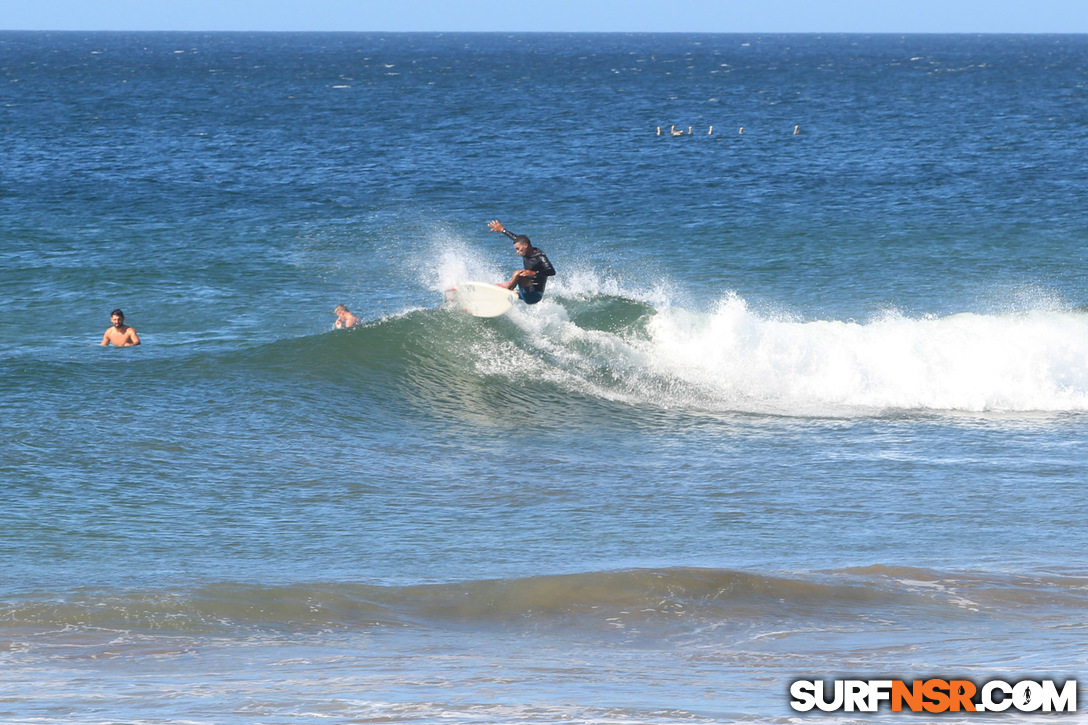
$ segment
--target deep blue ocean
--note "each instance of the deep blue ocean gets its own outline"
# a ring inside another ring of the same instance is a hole
[[[1088,678],[1088,36],[0,33],[0,722],[15,724],[618,723],[795,722],[787,691],[792,680],[849,677]],[[542,303],[483,320],[443,305],[443,291],[462,280],[505,281],[522,260],[486,223],[495,218],[542,249],[557,269]],[[811,722],[981,722],[1024,718],[883,714],[810,715]],[[115,307],[140,334],[139,348],[99,347]],[[346,304],[363,323],[334,331],[335,305]]]

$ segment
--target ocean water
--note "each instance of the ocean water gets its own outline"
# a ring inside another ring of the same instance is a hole
[[[1078,678],[1088,669],[1088,453],[1088,212],[1088,38],[1077,36],[1,33],[0,38],[0,587],[0,721],[7,723],[553,723],[795,722],[787,691],[792,680],[846,677]],[[490,218],[532,238],[558,268],[543,303],[485,321],[442,306],[442,291],[459,280],[503,280],[521,264],[506,238],[485,228]],[[98,347],[112,308],[121,307],[144,343],[130,350]],[[814,722],[925,722],[928,716],[888,713],[808,716]],[[345,302],[364,323],[334,332],[332,307]]]

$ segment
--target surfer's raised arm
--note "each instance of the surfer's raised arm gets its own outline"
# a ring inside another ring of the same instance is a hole
[[[493,220],[488,223],[490,229],[495,232],[501,233],[514,240],[518,237],[511,232],[505,229],[499,220]]]

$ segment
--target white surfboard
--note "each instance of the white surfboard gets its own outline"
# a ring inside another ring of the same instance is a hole
[[[446,291],[445,296],[447,302],[476,317],[497,317],[508,311],[518,299],[517,293],[499,286],[493,283],[477,282],[468,281],[460,283]]]

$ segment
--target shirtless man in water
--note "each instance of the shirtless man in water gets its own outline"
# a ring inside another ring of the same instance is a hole
[[[120,309],[116,309],[111,312],[111,318],[112,326],[105,331],[101,344],[101,346],[106,346],[112,343],[115,346],[119,347],[140,345],[140,340],[135,329],[124,324],[124,314]]]
[[[334,312],[337,317],[334,326],[337,329],[347,329],[352,327],[360,322],[359,318],[350,312],[345,305],[340,304],[335,307]]]

